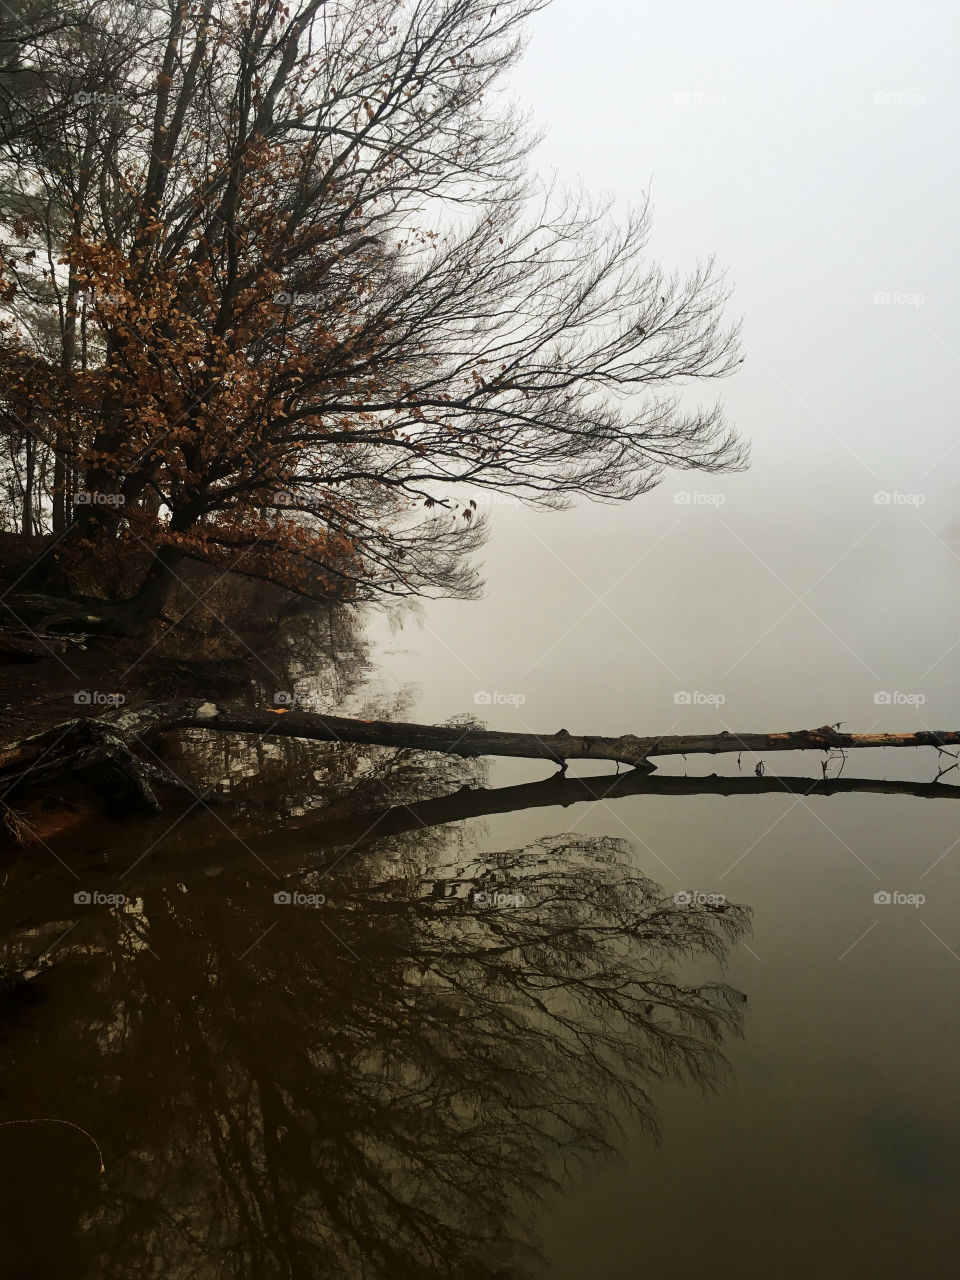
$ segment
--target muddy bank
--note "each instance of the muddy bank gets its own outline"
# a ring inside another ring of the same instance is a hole
[[[18,739],[77,716],[102,713],[106,707],[171,696],[227,696],[241,701],[257,680],[269,683],[273,655],[283,621],[304,606],[285,592],[258,581],[236,577],[221,580],[207,567],[191,564],[163,616],[146,634],[132,636],[116,623],[112,603],[89,596],[73,597],[27,590],[17,578],[18,563],[8,563],[0,553],[0,744]]]
[[[0,844],[25,846],[48,840],[100,811],[143,813],[155,783],[159,783],[167,804],[191,803],[208,788],[205,780],[183,786],[158,757],[176,742],[141,748],[96,733],[93,722],[118,710],[175,699],[223,702],[243,708],[297,705],[333,708],[366,666],[360,619],[353,610],[309,602],[246,581],[204,587],[205,611],[189,606],[163,622],[146,638],[51,629],[38,614],[77,607],[74,603],[6,595],[7,613],[17,610],[17,630],[31,644],[28,653],[8,644],[15,626],[0,627],[0,755],[10,767],[0,792]],[[27,740],[39,741],[41,750],[19,768],[9,753]]]

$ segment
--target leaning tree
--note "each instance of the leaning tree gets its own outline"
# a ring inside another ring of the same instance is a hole
[[[52,149],[29,120],[51,104],[17,103],[18,142],[1,144],[3,162],[27,175],[14,229],[5,209],[4,279],[42,306],[45,290],[62,313],[62,417],[45,440],[63,458],[53,498],[75,489],[57,553],[65,559],[136,549],[149,568],[128,604],[135,616],[156,616],[184,556],[267,577],[308,595],[475,594],[479,583],[469,558],[485,532],[476,501],[491,490],[540,506],[562,506],[576,495],[626,500],[650,489],[669,466],[714,471],[742,466],[745,452],[717,405],[694,407],[677,393],[682,383],[726,376],[738,362],[737,331],[724,323],[725,284],[709,261],[686,275],[666,274],[647,254],[650,219],[646,204],[617,224],[608,207],[541,181],[528,168],[534,137],[504,96],[502,79],[523,48],[525,21],[545,0],[249,0],[116,0],[83,6],[83,19],[31,50],[32,68],[47,84],[71,87],[64,145]],[[91,66],[89,86],[75,81],[80,50]]]

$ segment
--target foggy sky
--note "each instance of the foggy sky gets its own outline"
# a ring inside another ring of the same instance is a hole
[[[653,192],[653,253],[668,270],[714,253],[735,290],[729,315],[743,317],[745,362],[734,378],[702,387],[706,402],[718,393],[754,452],[750,471],[726,478],[671,472],[656,492],[619,508],[584,504],[563,514],[540,514],[497,504],[485,560],[487,596],[482,604],[448,602],[427,606],[424,629],[407,628],[393,646],[412,650],[393,659],[398,675],[421,683],[420,713],[435,720],[470,707],[476,690],[523,693],[525,705],[480,708],[492,725],[554,728],[556,714],[593,731],[792,727],[843,718],[853,728],[914,726],[929,715],[936,728],[960,720],[954,671],[960,656],[960,457],[954,391],[960,337],[954,319],[957,272],[956,22],[945,5],[633,5],[618,0],[591,7],[559,0],[532,22],[530,46],[510,85],[547,134],[535,158],[539,168],[595,193],[611,193],[621,209]],[[676,706],[676,691],[722,693],[724,705]],[[875,705],[877,692],[925,696],[923,705]]]

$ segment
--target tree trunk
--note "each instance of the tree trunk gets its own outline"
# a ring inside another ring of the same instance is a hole
[[[36,442],[29,429],[25,438],[25,475],[23,493],[21,531],[23,539],[30,539],[33,535],[33,504],[35,481],[36,449]]]
[[[156,552],[146,575],[135,595],[124,601],[118,602],[118,608],[136,624],[146,624],[152,622],[158,617],[177,578],[177,570],[184,557],[179,549],[162,545]]]
[[[68,526],[67,484],[68,472],[67,461],[68,439],[66,431],[57,430],[55,444],[52,528],[54,535],[61,535]],[[61,340],[61,373],[67,376],[73,369],[76,345],[78,287],[75,273],[71,267],[68,281],[66,307]],[[74,227],[79,233],[79,226]]]
[[[222,706],[193,699],[178,703],[145,705],[120,715],[120,721],[130,715],[129,729],[136,733],[138,718],[154,733],[166,728],[198,727],[225,731],[417,749],[470,757],[488,755],[547,759],[562,765],[573,759],[609,760],[648,770],[653,768],[649,756],[814,750],[960,745],[960,731],[923,731],[901,734],[847,734],[830,726],[777,733],[735,733],[647,736],[624,735],[617,737],[571,734],[563,730],[553,734],[518,733],[457,726],[434,726],[400,722],[370,721],[288,710]]]
[[[735,733],[647,736],[623,735],[616,737],[571,734],[563,730],[554,734],[517,733],[464,726],[435,726],[412,723],[355,719],[294,710],[225,705],[194,698],[140,704],[108,712],[96,721],[133,745],[138,741],[149,741],[164,732],[186,728],[400,748],[474,757],[489,755],[549,760],[560,765],[575,759],[608,760],[648,771],[655,769],[650,756],[806,750],[826,751],[889,747],[960,746],[960,730],[924,730],[907,733],[842,733],[831,726],[775,733]],[[22,755],[30,740],[0,750],[0,766]]]
[[[66,467],[64,456],[66,441],[65,436],[59,430],[56,435],[53,486],[53,497],[52,530],[55,536],[63,533],[67,526],[66,485]]]

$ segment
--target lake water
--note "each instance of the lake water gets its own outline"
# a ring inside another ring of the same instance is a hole
[[[164,759],[188,776],[222,782],[233,803],[150,822],[99,824],[5,867],[1,920],[7,940],[0,1107],[1,1132],[5,1277],[504,1277],[525,1272],[568,1280],[658,1277],[941,1277],[955,1272],[960,1155],[957,1000],[960,977],[960,804],[894,793],[805,794],[775,778],[821,777],[821,757],[805,751],[765,759],[769,793],[721,795],[708,774],[756,780],[754,755],[664,760],[650,780],[574,763],[563,781],[543,762],[445,760],[414,753],[219,739],[167,743]],[[437,722],[469,713],[500,729],[605,733],[792,729],[839,721],[858,731],[960,727],[955,671],[960,604],[949,511],[874,502],[872,490],[832,503],[822,489],[806,514],[789,476],[765,491],[762,468],[748,509],[737,506],[747,479],[665,488],[627,509],[588,508],[562,516],[496,507],[485,602],[429,604],[419,619],[303,624],[284,651],[265,656],[263,698],[285,689],[309,708]],[[848,753],[827,775],[928,781],[953,760],[908,750]]]

